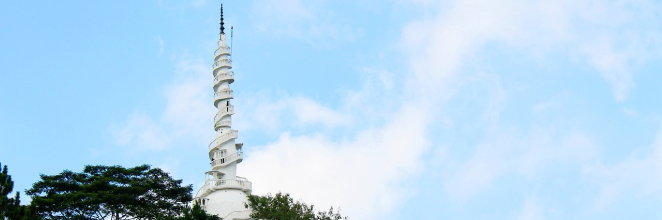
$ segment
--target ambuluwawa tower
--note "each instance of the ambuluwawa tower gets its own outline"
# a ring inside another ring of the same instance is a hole
[[[235,142],[239,132],[231,127],[234,108],[230,101],[233,97],[233,92],[229,87],[234,81],[234,73],[232,69],[231,51],[227,43],[223,19],[223,8],[221,4],[220,36],[217,49],[214,54],[214,62],[212,68],[214,79],[213,87],[214,93],[213,104],[218,110],[214,118],[214,128],[216,132],[215,138],[208,146],[211,169],[205,173],[205,183],[196,193],[194,201],[201,205],[208,213],[217,215],[225,220],[240,219],[249,219],[250,210],[245,207],[247,196],[252,191],[252,183],[245,178],[236,175],[237,164],[242,161],[242,143]]]

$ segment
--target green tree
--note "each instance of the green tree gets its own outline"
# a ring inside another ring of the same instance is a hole
[[[13,182],[11,177],[8,173],[8,169],[6,165],[3,168],[0,163],[0,167],[2,167],[2,169],[0,173],[0,219],[18,220],[39,219],[34,214],[33,209],[29,206],[24,206],[20,205],[20,195],[18,191],[13,198],[7,197],[13,190]]]
[[[215,215],[211,215],[206,213],[199,204],[195,203],[192,207],[190,206],[185,207],[181,215],[177,217],[168,219],[169,220],[221,220],[221,218]]]
[[[335,220],[350,219],[347,217],[343,217],[338,211],[334,211],[333,206],[327,211],[320,211],[316,212],[314,209],[314,205],[308,205],[300,201],[296,201],[287,194],[283,194],[279,192],[275,196],[269,195],[263,196],[249,195],[247,205],[252,209],[251,218],[255,219],[272,220]]]
[[[110,219],[114,220],[127,219],[163,219],[172,218],[180,215],[186,206],[192,199],[191,193],[192,185],[182,186],[182,180],[176,180],[160,169],[144,165],[131,168],[126,168],[119,166],[95,166],[87,165],[82,172],[78,173],[67,170],[55,176],[40,175],[41,180],[33,184],[32,188],[26,191],[32,198],[32,204],[37,214],[45,219]]]
[[[13,190],[13,182],[10,175],[8,174],[8,170],[6,164],[3,168],[0,162],[0,167],[2,167],[0,174],[0,219],[4,219],[10,211],[10,207],[15,203],[12,198],[7,197]]]
[[[9,205],[8,211],[6,215],[6,219],[11,220],[35,220],[42,219],[38,216],[37,216],[32,206],[30,205],[20,205],[20,196],[18,192],[17,191],[15,196],[11,201]]]

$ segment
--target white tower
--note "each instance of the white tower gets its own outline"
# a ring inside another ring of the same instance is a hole
[[[225,220],[240,219],[249,219],[250,210],[245,207],[247,196],[252,191],[252,183],[245,178],[236,175],[236,167],[242,160],[242,143],[235,143],[239,131],[231,129],[231,117],[234,113],[233,106],[230,101],[233,97],[233,92],[229,86],[234,80],[234,73],[231,69],[230,48],[227,44],[224,30],[223,9],[221,4],[220,38],[218,42],[218,48],[215,52],[212,70],[214,78],[214,106],[219,110],[214,118],[214,128],[216,132],[216,137],[208,146],[211,169],[205,173],[205,183],[196,193],[194,201],[201,205],[208,213],[217,215]]]

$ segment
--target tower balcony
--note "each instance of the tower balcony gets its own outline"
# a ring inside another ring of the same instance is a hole
[[[206,180],[204,184],[198,191],[195,196],[195,198],[201,198],[207,195],[212,192],[219,190],[230,189],[237,189],[249,193],[252,191],[252,183],[246,179],[241,177],[237,177],[237,179],[220,179]]]
[[[228,46],[221,46],[213,53],[215,54],[215,58],[221,55],[230,55],[230,47]]]
[[[214,126],[214,129],[217,130],[221,128],[222,127],[231,127],[231,120],[223,120],[221,121],[217,121]]]
[[[242,211],[235,211],[230,213],[223,218],[221,219],[226,220],[246,220],[251,219],[250,216],[250,215],[252,211],[250,210],[246,210]]]
[[[214,118],[214,122],[217,123],[221,120],[222,117],[226,115],[230,115],[234,114],[234,107],[233,105],[229,105],[227,106],[222,106],[217,109],[219,110],[217,113]]]
[[[208,147],[209,151],[211,151],[218,147],[224,143],[230,140],[238,138],[238,130],[230,130],[230,131],[221,135],[211,142]]]
[[[214,79],[214,88],[219,85],[219,83],[223,82],[224,81],[228,81],[228,83],[233,83],[234,81],[234,73],[235,72],[226,70],[227,71],[222,71],[216,74],[215,78]]]
[[[236,153],[223,157],[218,158],[214,158],[214,159],[211,163],[212,169],[219,167],[223,167],[228,165],[236,161],[239,163],[243,160],[243,155],[242,151],[237,151]]]
[[[215,61],[212,67],[213,68],[213,72],[215,72],[219,69],[223,67],[225,67],[229,69],[231,69],[232,60],[230,59],[218,59],[220,60]]]
[[[232,99],[233,97],[233,90],[229,89],[230,88],[226,88],[214,93],[214,104],[216,107],[216,104],[222,100],[227,99]]]

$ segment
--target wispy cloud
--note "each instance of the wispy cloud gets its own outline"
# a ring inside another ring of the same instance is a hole
[[[353,27],[350,22],[345,22],[329,10],[325,10],[326,0],[320,0],[306,1],[298,0],[255,0],[252,5],[252,14],[257,27],[261,31],[276,36],[285,36],[306,41],[316,46],[327,47],[343,42],[353,41],[362,35],[361,29]]]
[[[635,29],[627,37],[617,32],[624,27],[651,18],[634,14],[630,10],[651,10],[637,6],[628,10],[619,10],[620,3],[607,2],[579,3],[568,1],[521,1],[517,0],[487,1],[453,1],[445,3],[426,1],[418,2],[425,6],[446,7],[432,9],[439,11],[436,16],[423,18],[405,25],[400,43],[410,60],[408,72],[397,75],[405,84],[396,84],[396,90],[407,93],[400,96],[389,96],[397,105],[381,119],[381,125],[358,131],[359,136],[336,140],[319,133],[295,136],[285,132],[277,141],[252,151],[242,170],[257,182],[270,182],[265,186],[256,185],[256,192],[261,193],[282,190],[323,205],[341,205],[360,218],[379,218],[378,211],[395,207],[412,192],[398,187],[424,169],[418,161],[434,146],[435,156],[428,162],[441,170],[447,194],[456,199],[469,200],[489,189],[495,181],[506,175],[516,175],[527,178],[547,171],[556,164],[571,164],[577,173],[586,167],[599,163],[599,147],[592,136],[583,131],[552,123],[533,124],[521,127],[502,122],[500,117],[510,95],[502,84],[498,73],[466,73],[466,66],[470,59],[476,59],[484,46],[490,43],[496,43],[516,48],[533,57],[548,57],[561,52],[593,68],[612,86],[615,100],[625,100],[629,90],[633,88],[633,74],[638,64],[659,50],[659,45],[649,40],[649,32]],[[452,157],[446,147],[442,147],[426,134],[435,133],[430,123],[442,122],[443,115],[435,113],[448,107],[445,103],[468,86],[481,86],[488,98],[476,116],[486,128],[484,135],[476,137],[478,145],[463,147],[473,149],[467,159]],[[303,20],[315,20],[317,2],[306,4],[299,1],[287,1],[280,6],[291,15],[286,19]],[[526,199],[517,219],[544,219],[544,206],[535,199]],[[562,105],[563,99],[554,99],[529,107],[537,114]],[[329,111],[349,115],[376,106],[377,101],[358,102],[360,107],[351,112],[344,112],[341,107]],[[410,170],[414,174],[389,176],[370,164],[377,164],[384,170]],[[632,16],[632,19],[609,24],[602,21],[611,19],[615,16]],[[357,180],[373,187],[345,186],[346,179]],[[355,98],[359,99],[367,93],[348,94],[345,105]],[[595,35],[604,35],[608,39],[596,45]],[[271,1],[260,1],[255,10],[268,6]],[[361,199],[343,199],[348,193]],[[402,193],[384,197],[386,191]],[[650,49],[642,50],[640,44],[647,44]],[[638,43],[628,43],[633,39],[643,39]],[[384,162],[392,159],[398,162],[391,164]],[[404,144],[400,139],[412,141]],[[281,27],[284,31],[292,27]],[[407,146],[406,150],[396,146]]]
[[[267,91],[263,91],[258,94],[252,94],[243,98],[246,100],[238,100],[237,111],[242,113],[236,116],[238,122],[237,127],[243,130],[257,130],[271,132],[292,127],[299,127],[301,128],[319,125],[326,128],[332,128],[343,125],[349,124],[352,116],[340,112],[309,98],[298,96],[277,96]]]
[[[551,122],[530,123],[520,126],[501,121],[500,116],[511,95],[500,84],[499,73],[480,74],[467,71],[467,64],[480,57],[484,46],[490,44],[506,45],[532,57],[550,57],[559,52],[592,68],[612,86],[615,101],[625,100],[629,91],[634,87],[634,76],[639,64],[660,51],[660,44],[650,39],[652,35],[647,29],[628,28],[637,24],[653,21],[651,9],[659,8],[658,4],[645,1],[632,4],[608,1],[593,1],[589,3],[578,3],[570,1],[521,1],[517,0],[487,1],[453,1],[442,3],[422,0],[421,5],[444,7],[431,9],[441,12],[434,16],[421,19],[404,26],[401,42],[410,59],[410,76],[405,90],[415,93],[427,100],[446,100],[455,97],[458,91],[475,88],[476,84],[485,84],[480,88],[489,88],[481,96],[491,97],[477,109],[484,121],[478,123],[486,128],[483,135],[478,135],[478,145],[460,147],[470,149],[471,157],[454,159],[453,155],[442,157],[444,188],[451,197],[462,200],[469,200],[493,187],[495,182],[507,175],[519,175],[523,178],[539,175],[555,164],[573,164],[575,171],[580,172],[585,168],[599,163],[599,146],[587,132]],[[556,98],[530,107],[538,114],[563,105],[563,99]],[[519,217],[536,219],[543,218],[534,213],[544,205],[530,202]],[[435,102],[439,105],[419,105],[433,110],[447,108],[443,102]],[[623,28],[628,29],[627,35],[620,32]],[[642,164],[649,168],[653,164]],[[442,148],[439,152],[448,152]]]
[[[165,43],[161,35],[157,35],[154,39],[156,42],[158,46],[158,51],[157,55],[159,58],[163,54],[165,46]]]
[[[425,128],[427,113],[412,106],[403,106],[399,112],[383,127],[360,131],[355,137],[344,140],[334,140],[322,134],[294,136],[284,132],[276,142],[263,146],[255,146],[239,169],[256,183],[254,187],[255,193],[261,194],[269,192],[274,193],[279,191],[288,192],[297,198],[303,198],[319,207],[339,206],[354,218],[361,219],[376,219],[390,214],[380,210],[391,210],[401,205],[403,200],[415,192],[404,187],[423,170],[423,163],[420,158],[427,148]]]
[[[486,43],[499,42],[527,51],[533,56],[548,57],[556,52],[562,52],[574,57],[579,57],[598,72],[613,87],[615,100],[621,101],[626,99],[628,93],[635,85],[632,79],[639,65],[652,57],[660,57],[661,45],[658,39],[662,32],[649,30],[638,25],[652,22],[660,17],[656,12],[661,6],[651,1],[595,1],[587,2],[538,0],[534,1],[505,0],[499,1],[474,1],[452,1],[444,5],[437,17],[417,21],[405,26],[403,43],[410,52],[412,70],[417,76],[432,79],[442,79],[450,76],[463,65],[463,60],[474,55]]]
[[[160,150],[168,146],[171,140],[164,129],[159,124],[144,113],[136,112],[128,118],[126,123],[111,126],[111,130],[116,138],[117,143],[123,146],[128,146],[135,148],[146,150]]]
[[[643,197],[662,198],[662,188],[658,187],[662,184],[662,127],[661,125],[655,141],[647,151],[640,154],[632,154],[624,160],[612,165],[602,164],[598,164],[586,168],[585,177],[596,183],[600,188],[599,193],[596,197],[590,211],[602,211],[619,200],[630,196]]]
[[[117,123],[111,126],[111,131],[114,135],[118,144],[129,147],[135,150],[163,150],[169,147],[171,142],[175,139],[188,138],[203,138],[210,132],[209,123],[214,113],[214,107],[210,104],[211,96],[210,92],[211,85],[210,69],[200,61],[186,56],[180,58],[175,58],[176,68],[174,81],[164,86],[163,97],[165,101],[165,111],[156,114],[160,117],[152,117],[145,113],[140,111],[131,116],[123,123]]]
[[[546,219],[544,217],[542,208],[539,204],[539,203],[535,197],[530,197],[532,198],[527,198],[524,203],[524,205],[521,211],[517,216],[517,220],[542,220]]]
[[[659,141],[652,156],[631,158],[611,166],[601,164],[599,143],[591,133],[569,125],[550,122],[511,124],[501,118],[512,97],[500,74],[488,71],[467,71],[468,64],[476,64],[486,44],[496,44],[514,48],[527,56],[543,58],[563,54],[569,59],[594,69],[596,77],[602,77],[612,88],[615,100],[624,101],[635,84],[637,66],[651,57],[660,55],[660,42],[655,40],[656,33],[630,26],[659,18],[659,4],[643,0],[629,4],[622,1],[594,1],[588,2],[539,0],[535,1],[513,0],[485,1],[475,0],[446,2],[427,0],[417,0],[422,7],[435,11],[434,16],[424,16],[405,25],[399,43],[410,62],[406,71],[394,73],[365,68],[371,75],[359,89],[341,95],[340,104],[332,105],[305,96],[260,90],[237,101],[237,127],[245,131],[269,131],[279,137],[266,145],[246,147],[246,158],[239,167],[239,173],[253,180],[256,194],[283,191],[321,207],[340,206],[355,219],[379,219],[394,214],[417,190],[408,186],[430,167],[441,176],[440,184],[449,198],[464,201],[470,200],[491,189],[498,180],[508,175],[526,179],[551,170],[555,165],[567,164],[603,188],[596,200],[596,207],[605,207],[627,192],[659,192],[662,170]],[[209,103],[211,96],[206,91],[212,86],[208,68],[195,59],[178,60],[178,72],[192,73],[169,84],[164,91],[166,110],[154,118],[137,113],[116,129],[118,143],[125,145],[144,145],[153,150],[167,148],[169,138],[205,136],[214,110]],[[333,13],[324,10],[325,1],[274,0],[257,0],[251,5],[256,22],[261,31],[308,41],[315,46],[328,46],[360,37],[360,30],[333,19]],[[521,107],[533,117],[546,117],[545,113],[568,107],[563,90],[558,97]],[[513,213],[517,219],[544,219],[547,208],[534,196],[525,200]],[[443,132],[439,127],[473,130],[472,143],[460,146],[444,143],[435,137]],[[449,100],[466,99],[479,104],[464,109],[476,125],[448,116]],[[351,130],[350,134],[336,135],[324,132],[330,129]],[[466,90],[473,90],[477,95],[458,97]],[[457,158],[456,148],[462,148],[464,155]],[[290,132],[296,128],[308,128],[302,133]]]
[[[394,73],[365,69],[365,78],[361,87],[354,90],[350,89],[341,96],[341,103],[334,106],[324,105],[312,99],[298,96],[274,96],[272,92],[250,95],[247,101],[237,100],[247,108],[235,117],[239,120],[245,121],[246,125],[241,125],[240,129],[256,131],[265,130],[279,134],[278,139],[266,145],[247,148],[247,159],[239,166],[240,172],[254,182],[254,192],[260,194],[280,191],[290,193],[297,198],[303,198],[319,207],[338,206],[355,219],[377,219],[393,214],[382,210],[397,210],[416,190],[406,188],[424,169],[423,154],[429,150],[427,128],[431,124],[429,108],[422,108],[419,101],[405,100],[393,80]],[[307,127],[307,132],[298,135],[294,135],[288,130],[299,127]],[[324,132],[330,129],[352,131],[339,136],[331,132]]]
[[[197,8],[205,5],[208,3],[207,0],[201,0],[185,1],[181,2],[179,1],[157,0],[157,4],[161,7],[168,10],[183,10],[186,8],[194,7]]]

